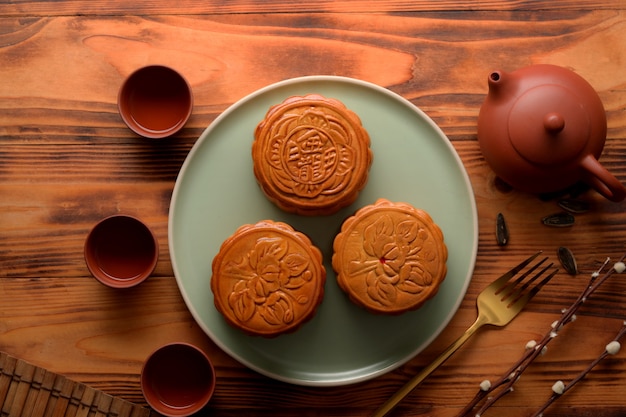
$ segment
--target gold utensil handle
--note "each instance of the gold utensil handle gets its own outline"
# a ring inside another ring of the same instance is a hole
[[[409,394],[425,379],[436,369],[441,365],[459,348],[483,325],[486,321],[479,317],[463,334],[444,351],[432,362],[410,380],[382,405],[371,417],[383,417],[393,409],[404,398]]]

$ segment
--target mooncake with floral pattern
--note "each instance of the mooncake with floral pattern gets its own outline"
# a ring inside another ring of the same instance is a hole
[[[237,229],[235,233],[224,241],[212,263],[211,289],[213,294],[215,307],[231,325],[251,335],[267,337],[275,337],[282,334],[294,332],[314,316],[323,298],[326,271],[322,263],[322,252],[313,245],[308,237],[285,223],[266,220],[257,223],[244,225]]]
[[[427,212],[405,203],[380,199],[373,204],[363,207],[352,216],[345,220],[338,235],[334,238],[332,264],[337,276],[338,284],[354,303],[374,313],[394,315],[417,309],[436,294],[447,273],[446,263],[448,254],[442,231]]]

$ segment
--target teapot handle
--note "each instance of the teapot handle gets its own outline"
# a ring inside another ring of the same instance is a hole
[[[619,202],[626,198],[626,189],[622,183],[601,164],[599,162],[594,156],[590,154],[584,157],[581,161],[581,165],[586,173],[585,180],[598,192],[610,201]]]

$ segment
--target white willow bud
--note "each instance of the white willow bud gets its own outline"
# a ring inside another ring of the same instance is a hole
[[[606,349],[607,353],[611,355],[613,355],[617,354],[620,350],[621,346],[619,342],[615,340],[606,345]]]
[[[526,350],[534,349],[536,347],[537,343],[535,340],[532,340],[528,341],[525,347]]]
[[[625,271],[626,269],[626,264],[623,262],[616,262],[614,265],[614,269],[617,273],[621,273]]]
[[[552,386],[552,391],[558,395],[562,395],[564,392],[565,387],[563,381],[559,380]]]

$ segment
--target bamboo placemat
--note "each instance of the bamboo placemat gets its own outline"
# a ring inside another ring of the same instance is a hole
[[[150,410],[92,388],[84,384],[73,381],[65,377],[11,356],[0,351],[0,417],[106,417],[150,417]]]

